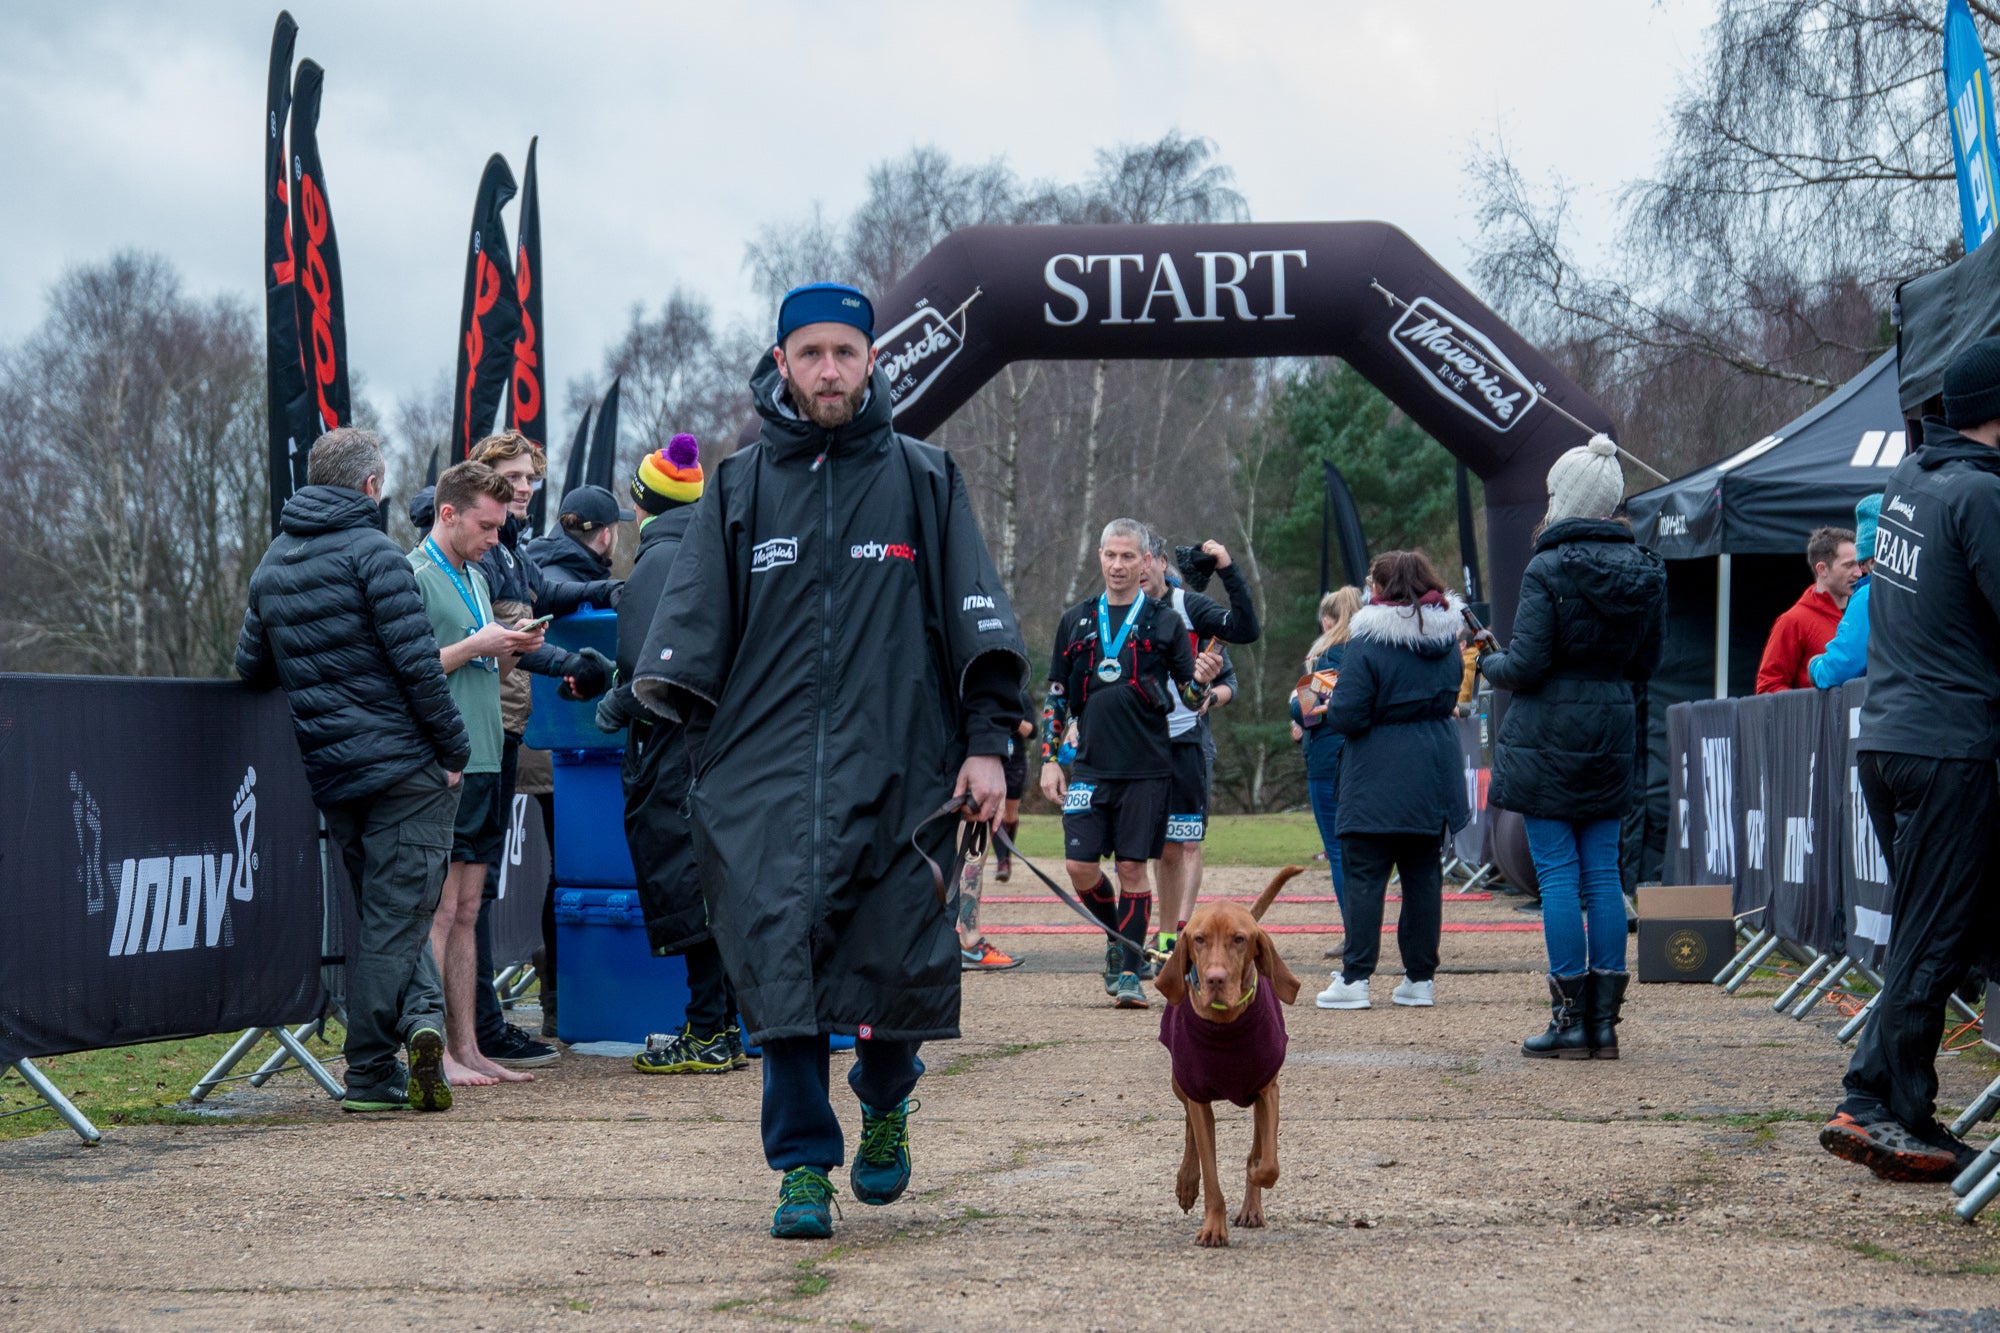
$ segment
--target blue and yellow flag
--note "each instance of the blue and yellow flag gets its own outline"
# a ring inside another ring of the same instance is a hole
[[[1944,69],[1966,250],[1968,254],[1994,232],[1996,225],[1996,202],[2000,197],[2000,166],[1996,166],[1995,131],[1991,84],[1981,42],[1966,0],[1946,0],[1944,35]]]

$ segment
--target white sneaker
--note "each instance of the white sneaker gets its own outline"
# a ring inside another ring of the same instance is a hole
[[[1398,1005],[1409,1007],[1430,1007],[1434,1005],[1434,982],[1430,980],[1414,981],[1405,978],[1395,989],[1392,995],[1393,1002]]]
[[[1339,972],[1334,972],[1330,986],[1318,994],[1316,1001],[1318,1008],[1350,1010],[1370,1008],[1369,979],[1365,978],[1352,982],[1342,981]]]

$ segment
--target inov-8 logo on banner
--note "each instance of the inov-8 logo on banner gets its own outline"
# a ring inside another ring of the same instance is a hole
[[[195,832],[187,839],[202,850],[148,849],[118,862],[115,907],[106,953],[110,957],[234,945],[228,912],[229,901],[253,901],[259,860],[256,850],[256,768],[247,767],[227,810],[217,809],[213,828]],[[102,915],[107,905],[106,859],[102,842],[103,811],[74,772],[70,784],[86,912]]]

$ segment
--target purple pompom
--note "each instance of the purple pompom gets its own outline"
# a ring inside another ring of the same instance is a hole
[[[692,434],[681,433],[673,436],[665,450],[666,457],[675,467],[684,469],[697,466],[699,462],[699,445],[697,439]]]

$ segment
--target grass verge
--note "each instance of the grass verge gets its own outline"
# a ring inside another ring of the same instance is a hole
[[[1203,849],[1204,863],[1210,866],[1277,866],[1286,864],[1313,865],[1312,858],[1322,850],[1317,828],[1310,813],[1298,813],[1210,817]],[[1023,853],[1052,872],[1063,853],[1060,816],[1051,815],[1023,816],[1017,841]]]

